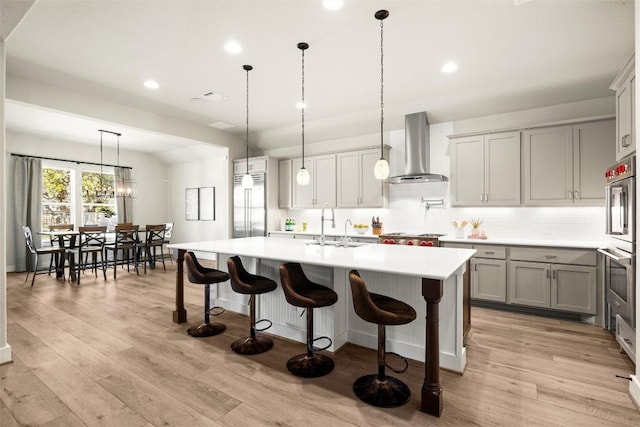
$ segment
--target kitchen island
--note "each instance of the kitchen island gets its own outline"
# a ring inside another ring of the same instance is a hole
[[[414,247],[369,244],[353,247],[322,246],[292,239],[255,237],[239,239],[173,244],[168,247],[178,250],[176,285],[176,308],[173,314],[173,322],[180,323],[187,321],[183,295],[183,256],[186,251],[215,254],[218,268],[226,271],[226,258],[239,254],[248,271],[274,279],[279,283],[279,265],[285,262],[299,262],[312,281],[331,287],[339,296],[338,304],[318,310],[316,314],[316,334],[329,336],[334,342],[328,351],[335,351],[348,342],[377,349],[376,327],[359,319],[353,312],[348,274],[351,269],[358,270],[371,291],[403,300],[414,307],[418,315],[417,320],[406,326],[388,328],[387,337],[389,350],[425,362],[425,378],[422,390],[421,410],[438,417],[443,409],[439,373],[440,367],[462,373],[466,366],[466,350],[463,345],[462,284],[466,262],[475,254],[475,249],[423,248],[417,252]],[[257,317],[270,319],[273,323],[272,333],[304,343],[305,332],[296,308],[288,305],[280,287],[276,291],[260,296]],[[228,285],[218,284],[215,304],[246,314],[246,296],[233,293]],[[425,299],[425,304],[417,304],[421,297]]]

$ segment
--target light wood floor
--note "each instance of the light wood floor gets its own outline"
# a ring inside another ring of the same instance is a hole
[[[95,279],[87,273],[79,286],[43,275],[37,277],[33,289],[24,283],[24,274],[9,274],[7,283],[9,340],[15,361],[0,367],[0,426],[75,426],[88,425],[117,426],[250,426],[267,425],[290,426],[331,426],[350,425],[373,426],[461,425],[518,426],[543,425],[571,426],[640,425],[640,415],[627,393],[628,381],[614,377],[634,372],[633,364],[619,350],[612,336],[598,327],[575,323],[477,308],[472,309],[472,330],[467,340],[468,368],[463,376],[441,370],[445,409],[440,420],[418,411],[423,374],[423,364],[414,361],[407,372],[398,376],[410,386],[413,399],[401,408],[387,409],[374,408],[360,402],[352,393],[351,385],[358,376],[376,371],[376,351],[348,345],[335,355],[336,369],[325,378],[299,379],[289,374],[284,364],[290,356],[304,351],[304,345],[276,338],[272,351],[251,357],[235,355],[228,345],[247,331],[247,317],[227,312],[216,319],[228,325],[225,334],[197,340],[184,334],[188,324],[173,324],[175,268],[152,270],[147,275],[119,272],[117,280]],[[186,304],[191,322],[200,318],[203,294],[200,286],[186,284]]]

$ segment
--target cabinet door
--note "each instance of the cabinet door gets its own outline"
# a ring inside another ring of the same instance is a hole
[[[471,261],[471,297],[475,299],[502,302],[506,302],[506,261],[502,260],[493,260],[489,259],[473,258]]]
[[[501,206],[505,206],[520,205],[520,132],[507,132],[503,133],[485,135],[485,178],[485,195],[484,199],[486,205]]]
[[[631,78],[623,83],[616,93],[616,113],[617,121],[616,144],[616,159],[619,160],[631,153],[631,146],[633,141],[632,126],[634,120],[632,108],[633,95]],[[635,76],[632,81],[635,83]]]
[[[524,141],[523,145],[524,183],[524,205],[543,205],[550,206],[573,205],[573,182],[572,163],[573,149],[572,126],[560,126],[535,129],[525,131],[523,135]],[[596,172],[601,175],[602,170]]]
[[[334,154],[328,155],[316,156],[313,158],[314,170],[311,184],[313,185],[315,193],[314,202],[314,207],[319,208],[325,203],[328,203],[327,207],[336,207],[336,155]]]
[[[574,204],[603,206],[605,197],[602,173],[615,162],[615,120],[587,123],[574,126],[573,157],[573,164]]]
[[[451,178],[452,206],[475,206],[482,205],[484,201],[484,170],[485,166],[484,155],[484,135],[473,136],[453,139],[451,143]]]
[[[359,151],[360,167],[360,171],[359,175],[360,181],[360,207],[384,207],[384,202],[383,191],[384,185],[382,180],[376,179],[373,172],[376,163],[380,158],[380,150],[376,149],[372,150]],[[386,150],[385,155],[388,160],[388,150]]]
[[[298,185],[296,178],[297,174],[302,165],[302,159],[292,159],[293,201],[293,208],[314,208],[314,188],[315,182],[313,158],[307,157],[305,160],[305,167],[308,171],[310,175],[310,182],[306,185]]]
[[[509,284],[508,303],[546,308],[550,308],[550,288],[551,268],[550,264],[525,262],[509,261]]]
[[[337,206],[345,208],[354,207],[359,207],[361,197],[360,186],[361,173],[360,162],[360,152],[353,152],[339,153],[336,158],[338,179],[337,177]],[[376,179],[372,176],[374,180]]]
[[[596,315],[596,268],[592,267],[565,265],[552,265],[551,296],[551,308],[559,310],[581,313],[591,314]]]
[[[278,194],[279,208],[292,208],[292,160],[279,160],[279,190]]]

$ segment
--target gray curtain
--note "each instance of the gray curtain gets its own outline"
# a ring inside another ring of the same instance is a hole
[[[117,196],[116,199],[118,215],[118,222],[121,223],[129,222],[133,222],[132,213],[132,198],[124,196]],[[119,182],[120,183],[131,180],[131,169],[128,168],[114,167],[114,173],[117,187]]]
[[[34,242],[37,248],[41,246],[41,239],[37,232],[41,231],[42,215],[41,207],[42,203],[42,163],[41,159],[26,157],[15,157],[14,175],[15,179],[14,192],[14,215],[15,221],[14,225],[15,233],[15,265],[16,271],[26,271],[27,261],[27,250],[22,229],[22,226],[29,226],[33,233]]]

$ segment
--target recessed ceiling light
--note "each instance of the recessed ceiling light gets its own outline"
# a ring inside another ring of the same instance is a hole
[[[219,121],[218,121],[207,125],[209,126],[218,129],[222,130],[227,129],[234,127],[234,125],[225,122]]]
[[[298,101],[296,104],[296,108],[301,109],[303,109],[307,107],[307,104],[302,102],[303,101]]]
[[[326,9],[331,10],[337,10],[341,9],[344,4],[344,0],[323,0],[322,4]]]
[[[157,89],[159,88],[159,84],[156,81],[152,80],[148,80],[144,82],[144,86],[150,89]]]
[[[458,68],[457,64],[453,62],[447,62],[442,66],[441,71],[444,73],[451,73],[455,72]]]
[[[232,40],[227,42],[224,46],[225,51],[232,54],[237,54],[241,52],[242,51],[242,47],[241,46],[238,42]]]

